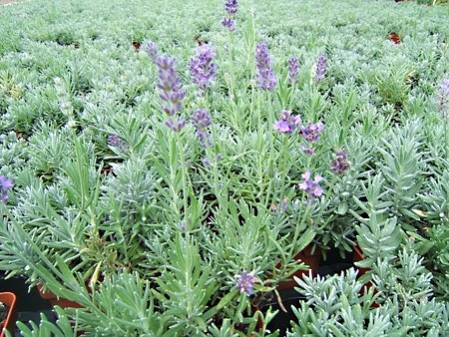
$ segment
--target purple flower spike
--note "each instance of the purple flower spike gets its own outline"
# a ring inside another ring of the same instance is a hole
[[[156,62],[159,72],[159,82],[158,87],[160,91],[160,96],[162,100],[166,102],[166,104],[163,109],[167,114],[171,116],[175,114],[182,109],[182,101],[185,96],[185,92],[182,88],[182,85],[179,77],[176,71],[176,62],[173,58],[166,56],[161,56],[157,58]]]
[[[157,44],[151,41],[150,41],[146,43],[145,44],[143,48],[152,60],[154,62],[156,62],[159,52]]]
[[[248,297],[254,293],[254,285],[256,281],[256,277],[250,273],[245,271],[242,271],[239,276],[238,274],[237,280],[237,284],[236,284],[239,289],[241,293],[245,293]]]
[[[316,123],[310,123],[305,127],[301,129],[301,134],[303,138],[307,141],[312,142],[318,141],[320,139],[320,135],[324,129],[324,125],[321,121]]]
[[[196,56],[190,60],[189,68],[193,83],[197,85],[200,90],[204,90],[211,86],[215,78],[217,70],[217,65],[213,63],[215,56],[215,52],[207,45],[202,45],[197,48]]]
[[[226,13],[227,11],[228,17],[225,17],[222,21],[222,25],[232,32],[235,31],[236,23],[234,19],[234,17],[238,10],[239,5],[237,0],[226,0],[224,6]]]
[[[262,42],[257,45],[256,50],[256,57],[257,77],[258,85],[261,89],[271,91],[276,87],[277,81],[273,68],[271,58],[269,54],[268,47],[267,43]]]
[[[235,15],[237,13],[239,5],[237,0],[226,0],[224,6],[227,13],[231,16]]]
[[[203,129],[197,129],[196,132],[197,138],[199,139],[200,143],[203,147],[208,147],[211,145],[210,136],[207,130]]]
[[[323,190],[319,184],[323,179],[320,175],[316,175],[314,179],[312,181],[312,175],[310,171],[306,171],[303,175],[303,182],[298,185],[299,188],[304,191],[312,198],[317,198],[323,195]]]
[[[169,118],[166,122],[166,124],[172,131],[177,132],[181,131],[184,127],[185,127],[186,123],[185,119],[181,118],[178,119],[174,118]]]
[[[331,165],[331,169],[334,173],[339,174],[343,174],[348,170],[350,166],[348,160],[348,156],[346,152],[342,150],[336,152],[335,159],[332,163]]]
[[[325,55],[323,54],[321,54],[318,59],[316,65],[315,81],[318,82],[322,81],[325,77],[327,70],[327,59]]]
[[[290,111],[286,110],[282,112],[280,120],[276,121],[274,125],[274,129],[281,133],[285,133],[289,134],[293,132],[301,123],[301,118],[298,116],[293,116]]]
[[[210,146],[210,139],[209,134],[206,129],[206,128],[210,126],[212,122],[211,116],[210,115],[206,109],[198,109],[193,115],[192,119],[193,123],[196,128],[196,134],[200,142],[203,147],[207,147]]]
[[[12,189],[14,185],[14,184],[11,180],[4,176],[0,176],[0,201],[4,203],[6,203],[7,202],[9,197],[8,195],[8,191]]]
[[[290,83],[292,84],[296,82],[297,80],[298,75],[299,71],[299,62],[298,58],[294,57],[290,57],[288,61],[288,78]]]
[[[448,117],[449,103],[449,78],[446,78],[441,84],[439,90],[439,108],[445,118]]]
[[[211,125],[212,121],[211,117],[207,110],[205,109],[198,109],[193,115],[192,119],[194,124],[197,128],[203,129],[206,128]]]
[[[232,32],[235,31],[236,25],[236,24],[235,20],[231,18],[225,17],[222,21],[222,25],[228,29],[228,30]]]

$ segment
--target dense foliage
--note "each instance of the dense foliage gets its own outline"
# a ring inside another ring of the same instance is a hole
[[[299,281],[299,292],[307,298],[295,308],[298,318],[307,317],[307,324],[292,324],[290,336],[445,336],[448,332],[449,250],[449,120],[449,24],[446,7],[387,1],[271,1],[145,1],[141,0],[57,1],[37,0],[3,8],[0,17],[0,212],[0,268],[10,276],[25,275],[32,286],[40,284],[59,296],[81,303],[83,309],[60,311],[59,327],[46,321],[25,332],[25,336],[74,336],[80,331],[93,336],[251,336],[277,336],[266,328],[275,313],[256,311],[253,303],[296,270],[307,267],[294,261],[294,255],[310,245],[326,254],[349,254],[358,243],[366,258],[357,265],[371,270],[358,280],[353,270],[343,275]],[[375,286],[363,296],[363,281]],[[66,315],[77,324],[71,327]]]

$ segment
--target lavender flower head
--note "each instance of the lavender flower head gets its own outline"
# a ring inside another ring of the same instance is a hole
[[[194,124],[197,128],[203,129],[209,127],[212,122],[211,116],[210,116],[209,112],[205,109],[198,109],[193,115],[192,119]]]
[[[211,125],[212,121],[211,117],[207,110],[205,109],[198,109],[193,115],[192,119],[193,123],[196,128],[196,134],[202,146],[206,147],[210,145],[209,133],[207,132],[206,128]]]
[[[143,48],[144,50],[152,60],[154,62],[156,62],[159,52],[157,44],[151,41],[148,41],[144,46]]]
[[[235,20],[231,18],[225,17],[222,21],[222,25],[228,29],[228,30],[232,32],[235,31],[236,25],[236,24]]]
[[[211,145],[210,136],[207,130],[203,129],[197,129],[196,131],[196,135],[200,143],[203,147],[208,147]]]
[[[261,89],[271,91],[276,87],[277,81],[276,76],[275,76],[270,55],[269,56],[268,46],[266,42],[262,42],[257,45],[256,50],[256,57],[257,77],[258,85]]]
[[[225,6],[225,11],[231,16],[235,15],[237,13],[239,5],[237,0],[226,0],[225,3],[224,8]]]
[[[278,121],[276,121],[274,125],[274,129],[281,133],[285,133],[289,134],[293,132],[301,123],[301,117],[292,115],[290,111],[286,110],[282,112],[281,117]]]
[[[289,83],[293,84],[294,83],[298,80],[297,79],[299,71],[299,62],[298,58],[294,57],[290,57],[288,61],[288,77]]]
[[[256,277],[250,273],[245,271],[242,271],[237,277],[237,281],[236,285],[238,289],[239,289],[241,293],[245,293],[248,297],[254,293],[254,285],[256,281]]]
[[[200,90],[204,90],[212,85],[216,75],[217,69],[217,65],[213,63],[215,56],[215,52],[207,45],[202,45],[197,48],[196,56],[190,60],[189,68],[193,83],[197,85]]]
[[[323,54],[321,54],[318,59],[316,64],[315,81],[318,82],[322,81],[325,77],[327,70],[327,59],[325,55]]]
[[[445,118],[448,117],[449,109],[449,78],[446,78],[441,84],[439,90],[439,108]]]
[[[186,120],[183,118],[168,118],[166,122],[166,126],[170,128],[172,131],[177,132],[181,131],[185,126],[186,124]]]
[[[331,169],[334,173],[339,174],[343,174],[349,169],[350,165],[348,161],[348,156],[346,152],[342,150],[336,152],[335,158],[331,165]]]
[[[183,108],[182,101],[185,96],[185,92],[182,88],[182,85],[179,77],[176,71],[176,62],[173,58],[166,56],[159,56],[156,61],[157,66],[159,71],[159,82],[158,87],[160,91],[160,97],[166,104],[163,109],[168,115],[172,116]]]
[[[310,171],[306,171],[303,175],[303,182],[298,185],[299,188],[304,191],[312,198],[317,198],[323,195],[323,190],[319,184],[323,179],[320,175],[316,175],[314,179],[312,181],[312,175]]]
[[[107,144],[112,147],[120,148],[124,146],[125,142],[119,136],[115,134],[110,134],[107,139]]]
[[[6,203],[8,199],[8,191],[12,189],[14,185],[12,181],[13,180],[11,180],[4,176],[0,176],[0,201],[4,203]]]
[[[305,128],[304,126],[301,130],[301,134],[303,138],[307,141],[311,142],[315,142],[319,140],[321,134],[324,129],[324,125],[321,121],[316,123],[309,123]]]
[[[115,147],[119,145],[120,143],[120,137],[115,134],[110,134],[108,137],[107,142],[109,146]]]

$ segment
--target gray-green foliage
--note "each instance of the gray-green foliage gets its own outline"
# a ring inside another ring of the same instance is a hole
[[[447,76],[449,27],[446,8],[421,6],[413,3],[393,7],[391,1],[276,1],[241,1],[235,34],[229,34],[222,28],[223,5],[222,1],[106,1],[39,0],[0,8],[0,174],[15,180],[7,204],[0,203],[0,267],[10,276],[25,275],[33,286],[43,282],[51,291],[85,305],[76,318],[83,330],[101,336],[161,336],[203,335],[230,336],[246,334],[235,327],[246,322],[253,329],[257,321],[248,297],[235,290],[236,278],[241,271],[251,272],[257,277],[256,296],[270,290],[293,270],[306,266],[292,263],[293,256],[311,242],[327,250],[336,247],[342,253],[352,250],[357,240],[366,257],[359,266],[374,268],[372,274],[384,275],[378,286],[394,287],[401,275],[391,274],[383,264],[397,260],[398,247],[409,235],[415,238],[428,263],[436,267],[438,295],[448,296],[447,212],[448,196],[447,124],[435,105],[438,85]],[[210,148],[201,147],[190,122],[179,134],[167,129],[157,88],[157,70],[143,50],[136,51],[131,43],[155,40],[162,52],[174,56],[187,95],[181,115],[189,120],[194,110],[207,107],[212,116]],[[350,273],[344,278],[315,282],[340,291],[346,309],[338,313],[347,324],[330,320],[335,335],[380,333],[400,324],[391,320],[388,311],[373,312],[356,297],[348,295],[349,287],[361,287]],[[198,41],[207,41],[217,51],[218,79],[203,97],[197,97],[186,67]],[[303,147],[309,145],[298,134],[282,135],[273,131],[273,124],[283,109],[290,109],[306,123],[324,121],[326,129],[314,145],[315,155],[309,157]],[[262,92],[255,87],[254,51],[257,41],[268,41],[279,85],[275,93]],[[324,197],[311,201],[297,187],[306,169],[323,176]],[[341,149],[347,150],[351,168],[339,176],[330,170],[336,151]],[[287,59],[292,55],[300,58],[300,72],[297,85],[287,85]],[[325,52],[330,67],[322,83],[313,82],[316,58]],[[404,284],[399,293],[406,294],[419,285],[427,297],[429,286],[427,278]],[[394,30],[401,38],[401,44],[393,45],[387,35]],[[108,135],[116,135],[122,142],[119,147],[107,143]],[[421,262],[408,259],[406,265],[418,267]],[[427,310],[428,303],[410,313]],[[393,312],[402,306],[391,302]],[[413,278],[410,268],[402,271]],[[363,316],[371,323],[362,326]]]
[[[56,324],[51,322],[43,315],[41,315],[41,321],[39,325],[32,322],[30,327],[25,324],[21,322],[18,322],[18,328],[20,332],[23,337],[76,337],[77,335],[76,331],[71,324],[70,320],[65,315],[63,309],[56,307],[55,310],[58,317]],[[11,335],[7,330],[6,336],[10,337]]]
[[[432,275],[422,265],[423,260],[409,248],[404,248],[397,259],[379,259],[373,267],[372,285],[368,290],[367,285],[357,280],[357,272],[351,269],[345,273],[324,278],[319,277],[315,278],[307,277],[302,280],[298,280],[298,292],[305,297],[299,307],[293,309],[298,319],[288,336],[336,336],[340,337],[373,336],[445,336],[449,331],[449,308],[444,302],[440,302],[433,298]]]

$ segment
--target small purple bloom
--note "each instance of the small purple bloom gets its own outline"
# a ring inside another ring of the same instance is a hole
[[[216,154],[214,161],[212,162],[209,158],[205,157],[202,160],[203,165],[206,167],[211,167],[212,165],[217,163],[222,160],[222,157],[219,153],[217,156]]]
[[[196,127],[202,129],[206,128],[211,125],[212,121],[210,115],[206,109],[197,109],[193,115],[192,119],[195,126]]]
[[[181,118],[178,119],[174,118],[169,118],[168,120],[167,118],[166,124],[172,131],[177,132],[181,131],[184,127],[185,127],[186,123],[185,119]]]
[[[301,130],[301,134],[303,138],[307,141],[312,142],[318,141],[320,139],[320,135],[324,129],[324,125],[321,121],[316,123],[309,123],[305,128],[304,126]]]
[[[324,79],[327,71],[327,59],[325,55],[323,54],[321,54],[318,59],[316,65],[315,81],[318,82],[319,82]]]
[[[441,84],[439,90],[439,108],[441,112],[442,112],[444,117],[448,117],[449,103],[449,78],[446,78]]]
[[[210,136],[207,130],[203,129],[197,129],[196,132],[197,138],[199,139],[200,143],[203,147],[207,147],[210,146],[211,142],[210,141]]]
[[[245,271],[242,271],[239,276],[238,274],[237,281],[237,288],[241,291],[239,292],[244,293],[249,296],[253,294],[254,292],[254,285],[256,281],[256,277],[250,273]]]
[[[9,197],[8,196],[8,191],[12,189],[14,185],[14,184],[11,180],[4,176],[0,176],[0,201],[4,203],[6,203]]]
[[[298,75],[299,71],[299,62],[298,58],[294,57],[290,57],[288,61],[288,78],[290,83],[292,84],[296,82],[297,80]]]
[[[231,18],[225,17],[222,21],[222,25],[228,29],[228,30],[232,32],[235,31],[236,25],[236,24],[235,20]]]
[[[339,174],[343,174],[348,170],[350,166],[348,160],[348,156],[346,152],[342,150],[336,152],[335,159],[332,163],[331,165],[331,169],[334,173]]]
[[[256,57],[257,77],[258,85],[261,89],[271,91],[276,87],[277,81],[276,76],[275,76],[270,55],[269,56],[268,46],[266,42],[262,42],[257,45],[256,50]]]
[[[151,41],[148,41],[144,46],[143,48],[152,60],[154,62],[156,62],[159,52],[157,44]]]
[[[303,182],[298,185],[299,188],[304,191],[312,198],[317,198],[323,195],[323,190],[319,184],[323,179],[320,175],[316,175],[314,179],[312,181],[312,176],[310,171],[306,171],[303,175]]]
[[[202,162],[205,167],[209,167],[208,168],[212,166],[212,164],[209,158],[206,157],[202,159]]]
[[[109,146],[114,147],[122,147],[124,144],[124,142],[118,135],[114,134],[110,134],[108,137],[107,142]]]
[[[192,120],[194,125],[196,129],[196,134],[202,146],[206,147],[210,146],[210,137],[209,133],[206,129],[211,125],[212,121],[211,117],[207,110],[205,109],[198,109],[193,115]]]
[[[185,96],[185,92],[182,88],[182,85],[179,77],[176,71],[176,62],[173,58],[166,56],[158,56],[156,62],[159,72],[159,80],[158,87],[160,91],[160,96],[162,100],[166,102],[166,106],[163,108],[166,113],[171,116],[175,114],[182,109],[182,101]]]
[[[293,132],[301,123],[301,117],[292,115],[290,111],[286,110],[282,112],[281,117],[278,121],[276,121],[274,125],[274,129],[281,133],[285,133],[289,134]]]
[[[189,64],[189,68],[193,83],[197,85],[200,90],[204,90],[212,85],[216,75],[217,69],[217,65],[213,62],[215,57],[215,53],[210,46],[206,45],[202,45],[197,48],[195,57],[191,59]]]
[[[232,16],[236,14],[238,10],[239,5],[237,0],[226,0],[225,3],[224,8],[225,6],[225,11],[230,15]]]
[[[303,146],[302,148],[305,154],[309,156],[311,156],[315,155],[315,149],[313,147],[307,146]]]

